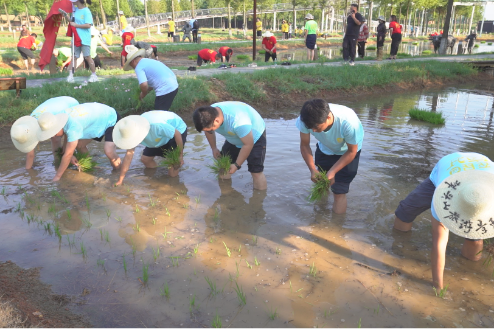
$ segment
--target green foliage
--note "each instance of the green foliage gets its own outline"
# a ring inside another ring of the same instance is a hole
[[[442,112],[432,112],[425,110],[414,108],[409,110],[409,114],[411,118],[416,120],[429,122],[430,123],[438,125],[441,125],[445,123],[445,120],[442,115]]]
[[[259,54],[264,54],[267,52],[264,50],[259,50]]]
[[[181,148],[179,147],[175,147],[177,148],[173,148],[170,150],[165,150],[163,155],[164,159],[161,163],[161,167],[162,166],[169,168],[172,167],[177,170],[180,166]]]
[[[422,55],[428,55],[432,54],[432,51],[430,50],[423,50],[422,53]]]
[[[315,202],[327,196],[329,192],[330,185],[330,181],[327,176],[327,172],[322,170],[316,174],[316,178],[317,180],[312,186],[308,197],[308,201],[311,202]]]
[[[92,156],[89,155],[89,153],[76,152],[74,155],[77,160],[79,165],[79,169],[83,172],[92,172],[97,163],[97,162],[92,159]]]
[[[259,102],[265,99],[266,97],[261,87],[257,85],[249,79],[245,79],[245,76],[237,73],[225,73],[216,75],[214,77],[224,82],[225,86],[225,90],[235,99],[241,99],[247,102]]]
[[[213,165],[207,165],[207,167],[211,169],[213,173],[220,176],[228,173],[231,165],[231,159],[229,155],[221,155],[218,159],[214,159]]]
[[[222,321],[219,315],[218,314],[217,312],[216,314],[212,321],[211,326],[211,327],[216,328],[222,328]]]
[[[198,59],[198,55],[189,55],[188,58],[190,60],[197,60]]]
[[[13,75],[13,69],[11,68],[1,68],[0,66],[0,75],[4,75],[11,76]]]
[[[378,49],[374,46],[369,46],[365,48],[368,50],[374,50]]]

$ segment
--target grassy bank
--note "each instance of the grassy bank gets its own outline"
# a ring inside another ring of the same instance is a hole
[[[280,67],[246,74],[236,73],[220,73],[211,78],[207,77],[179,78],[179,91],[171,109],[176,112],[190,112],[199,104],[220,100],[234,100],[243,101],[260,107],[271,108],[276,102],[288,102],[290,97],[309,98],[322,92],[372,90],[372,88],[422,86],[423,83],[457,79],[475,75],[479,73],[469,65],[449,62],[446,69],[444,63],[433,61],[413,62],[411,61],[368,66],[315,66],[286,69]],[[62,82],[47,84],[38,88],[31,88],[24,91],[19,99],[15,98],[15,92],[0,92],[0,102],[4,105],[0,111],[0,123],[11,123],[21,116],[30,114],[33,109],[49,98],[62,95],[75,97],[81,102],[99,102],[112,106],[123,114],[137,113],[153,109],[154,103],[154,94],[148,95],[137,109],[137,102],[132,96],[138,87],[136,78],[121,79],[113,78],[101,83],[96,83],[85,86],[78,86]]]

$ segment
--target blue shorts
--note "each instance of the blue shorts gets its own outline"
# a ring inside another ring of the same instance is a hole
[[[336,173],[335,178],[335,183],[331,187],[332,192],[336,194],[348,194],[350,184],[356,176],[358,170],[359,160],[360,155],[361,151],[358,151],[353,161]],[[322,152],[317,144],[315,155],[315,164],[319,171],[320,170],[328,171],[343,155],[327,155]]]
[[[74,47],[74,54],[75,58],[79,58],[82,51],[83,57],[87,57],[90,56],[90,46],[86,45],[83,45],[79,47]]]
[[[311,50],[315,49],[315,47],[317,36],[316,34],[308,34],[306,38],[306,47]]]

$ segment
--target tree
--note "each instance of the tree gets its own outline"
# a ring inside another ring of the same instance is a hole
[[[452,11],[453,3],[454,0],[449,0],[448,2],[446,14],[443,31],[439,51],[440,54],[446,54],[446,52],[448,40],[450,20]]]
[[[129,6],[131,11],[132,11],[133,16],[143,16],[144,14],[144,7],[143,3],[139,0],[127,0]]]
[[[149,23],[148,12],[147,0],[144,0],[145,17],[146,25],[148,36],[149,37],[151,36],[150,31]]]

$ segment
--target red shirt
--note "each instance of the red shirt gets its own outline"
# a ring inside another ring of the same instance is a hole
[[[227,51],[232,48],[230,48],[226,46],[221,47],[219,49],[219,53],[223,56],[227,56]],[[233,49],[232,51],[232,56],[233,54]]]
[[[394,21],[390,23],[389,26],[390,30],[391,28],[393,29],[393,33],[391,34],[395,34],[397,33],[401,34],[401,30],[402,26],[398,23],[395,21]]]
[[[270,50],[275,46],[277,42],[275,37],[273,36],[269,37],[271,38],[264,37],[262,43],[264,46],[265,44],[266,49]],[[276,49],[274,49],[273,53],[276,53]]]
[[[35,44],[35,38],[32,36],[24,36],[26,37],[21,37],[17,45],[17,47],[21,47],[29,49]]]
[[[127,52],[125,50],[125,46],[130,45],[131,45],[131,41],[134,37],[134,35],[132,33],[128,32],[124,32],[122,35],[123,50],[121,54],[123,56],[127,56]]]
[[[213,63],[215,63],[215,58],[217,54],[217,52],[209,49],[204,49],[198,52],[198,56],[202,58],[203,60],[210,61]]]

